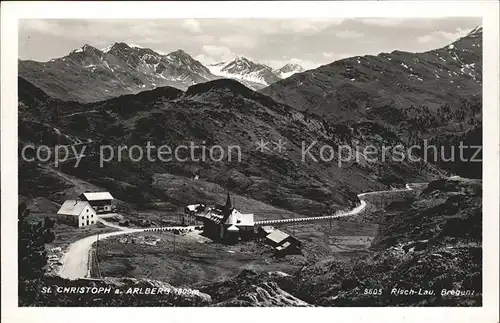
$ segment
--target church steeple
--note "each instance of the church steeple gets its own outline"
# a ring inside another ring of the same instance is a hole
[[[226,203],[224,207],[223,213],[223,217],[221,221],[221,223],[225,223],[231,214],[233,209],[231,202],[229,191],[227,191],[227,196]]]
[[[232,208],[232,206],[230,196],[230,194],[228,190],[227,193],[227,197],[225,207],[228,210]]]

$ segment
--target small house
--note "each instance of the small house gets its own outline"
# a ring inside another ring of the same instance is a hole
[[[301,243],[299,240],[288,234],[282,231],[278,230],[274,230],[266,236],[266,242],[270,245],[275,248],[276,252],[279,254],[290,253],[298,251],[300,249]]]
[[[182,225],[196,225],[197,219],[196,215],[205,211],[206,207],[206,205],[199,203],[200,204],[195,204],[187,205],[184,209],[184,214],[180,214],[180,221]]]
[[[197,219],[195,215],[196,214],[188,213],[180,213],[179,216],[179,221],[181,225],[187,226],[192,225],[196,225],[197,223]]]
[[[92,225],[97,222],[97,215],[95,211],[90,204],[86,201],[66,200],[61,207],[57,213],[57,214],[61,216],[62,221],[71,225],[78,227],[83,227]]]
[[[87,201],[98,214],[105,213],[112,213],[112,202],[114,199],[112,195],[108,192],[86,192],[81,194],[79,198],[83,201]]]
[[[204,211],[206,207],[205,205],[200,203],[201,204],[197,204],[187,205],[184,210],[184,213],[189,214],[193,214],[199,213]]]
[[[264,238],[268,235],[273,231],[276,229],[272,226],[259,226],[257,230],[257,237],[260,239]]]

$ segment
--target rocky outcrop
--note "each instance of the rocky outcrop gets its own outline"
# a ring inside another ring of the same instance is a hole
[[[200,288],[201,291],[211,295],[214,302],[214,306],[254,306],[258,307],[297,306],[312,306],[286,291],[288,282],[291,276],[287,274],[279,272],[259,273],[252,270],[245,269],[237,276],[228,280],[216,283],[208,284]]]
[[[266,282],[257,285],[253,285],[246,291],[242,294],[236,297],[223,302],[218,303],[214,306],[222,306],[227,307],[231,306],[244,307],[285,307],[289,306],[298,307],[312,306],[283,290],[274,282]]]

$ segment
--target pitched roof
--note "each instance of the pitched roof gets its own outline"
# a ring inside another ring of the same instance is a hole
[[[239,226],[254,226],[254,215],[252,214],[243,214],[238,211],[234,209],[233,209],[231,213],[225,223],[226,224],[234,225]]]
[[[285,243],[275,248],[279,251],[283,250],[291,246],[292,245],[288,242],[285,242]]]
[[[289,237],[289,235],[279,230],[275,230],[273,231],[265,237],[274,242],[279,244],[283,241]]]
[[[232,225],[226,230],[236,232],[240,230],[234,225]]]
[[[79,215],[86,206],[90,206],[88,202],[86,201],[66,200],[61,207],[57,213],[57,214],[62,215]]]
[[[201,205],[199,204],[195,204],[191,205],[187,205],[186,208],[190,211],[196,211],[196,209]]]
[[[196,217],[199,218],[204,218],[209,220],[217,224],[220,224],[222,219],[222,215],[217,214],[212,211],[213,210],[209,210],[203,214],[196,214]]]
[[[108,200],[110,200],[114,199],[112,195],[108,192],[85,192],[87,193],[82,193],[83,197],[88,201]]]
[[[272,226],[262,226],[259,228],[263,231],[268,234],[275,230],[276,229]]]

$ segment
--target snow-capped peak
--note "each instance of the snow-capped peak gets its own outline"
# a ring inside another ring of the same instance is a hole
[[[103,53],[107,53],[111,51],[114,46],[120,46],[120,45],[124,47],[139,49],[148,49],[148,48],[141,45],[135,44],[129,44],[122,42],[116,42],[114,43],[109,45],[101,49],[101,50]],[[152,51],[157,53],[160,55],[166,55],[166,53],[158,50],[152,50]]]
[[[247,59],[243,57],[240,57],[236,56],[234,61],[237,66],[242,67],[250,67],[250,66],[252,62]]]
[[[72,51],[71,53],[75,53],[88,52],[88,51],[93,52],[97,51],[98,52],[99,50],[90,45],[86,44],[85,45]]]
[[[477,26],[468,34],[469,36],[478,35],[482,34],[483,30],[483,27],[481,26]]]
[[[279,80],[280,78],[269,66],[257,63],[254,62],[244,57],[236,56],[234,60],[228,63],[222,62],[214,64],[209,64],[208,67],[212,74],[223,77],[260,84],[266,86]]]
[[[101,49],[102,52],[106,53],[110,52],[113,48],[134,48],[142,49],[146,48],[140,45],[132,44],[128,44],[124,42],[116,42],[114,43],[109,45]]]
[[[283,78],[286,78],[296,73],[303,72],[304,70],[305,69],[301,66],[297,64],[291,63],[287,63],[289,64],[285,64],[284,66],[277,70],[275,72]]]
[[[111,50],[114,44],[110,44],[112,45],[109,45],[101,49],[102,52],[107,53]]]

